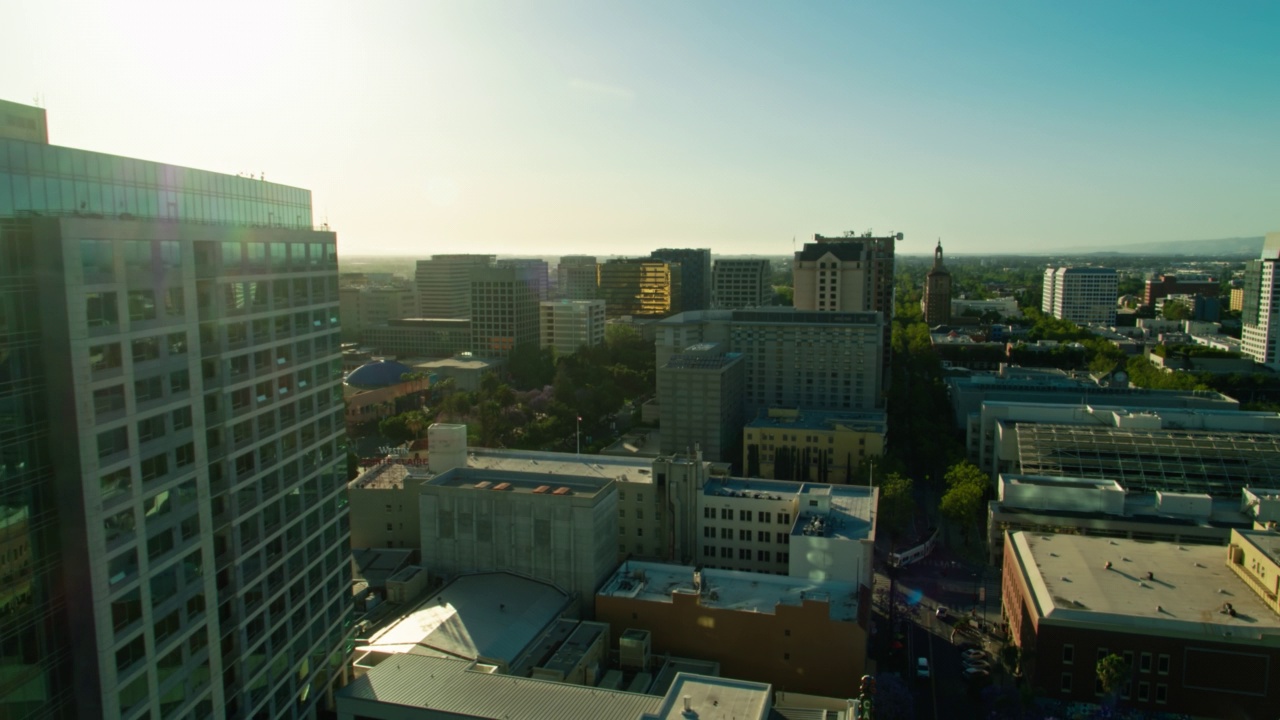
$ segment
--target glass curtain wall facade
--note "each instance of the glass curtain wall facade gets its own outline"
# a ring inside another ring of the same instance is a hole
[[[0,717],[184,718],[189,717],[314,717],[344,665],[352,608],[335,235],[311,230],[310,192],[254,180],[27,142],[0,139],[0,550],[0,601],[9,607],[0,617]]]
[[[33,142],[0,138],[0,216],[16,214],[89,216],[124,219],[155,218],[194,223],[211,223],[266,227],[312,228],[311,191],[267,182],[255,178],[235,176]]]
[[[30,222],[0,216],[0,718],[62,718],[75,716],[71,688],[71,652],[59,543],[45,374],[41,359],[41,314]]]

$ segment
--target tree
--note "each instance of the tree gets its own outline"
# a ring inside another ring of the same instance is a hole
[[[880,527],[884,529],[888,535],[891,548],[894,540],[904,534],[914,518],[916,507],[913,491],[914,485],[912,480],[895,472],[887,476],[880,484],[879,511]]]
[[[1168,302],[1167,300],[1163,306],[1163,316],[1165,319],[1178,321],[1191,319],[1193,314],[1192,309],[1182,302]]]
[[[949,468],[944,477],[947,488],[941,499],[939,510],[942,514],[958,524],[966,545],[970,539],[970,527],[982,526],[984,502],[988,486],[988,478],[982,470],[968,461],[960,461]]]
[[[1119,655],[1112,653],[1097,661],[1096,668],[1097,677],[1105,693],[1112,696],[1116,696],[1128,680],[1131,670],[1128,663]]]

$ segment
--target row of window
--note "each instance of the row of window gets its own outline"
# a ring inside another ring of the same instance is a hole
[[[740,509],[737,514],[737,520],[741,522],[750,522],[755,521],[761,523],[770,523],[774,515],[771,511],[756,511]],[[719,519],[734,521],[734,512],[732,508],[720,508],[718,512]],[[789,512],[778,512],[776,515],[778,524],[789,525],[791,521]],[[717,509],[707,505],[704,509],[704,519],[717,519]]]
[[[162,318],[182,318],[185,313],[185,301],[182,287],[170,287],[158,291],[151,289],[130,290],[125,294],[129,320],[134,323],[155,321]],[[119,293],[112,291],[106,292],[87,292],[85,298],[86,319],[88,327],[98,329],[113,329],[120,326]]]
[[[768,531],[755,531],[755,543],[768,543],[776,540],[777,544],[789,544],[789,533],[781,532],[775,534]],[[733,528],[721,527],[718,532],[718,538],[726,540],[734,540]],[[737,535],[738,540],[744,542],[751,542],[753,538],[751,530],[739,529]],[[704,538],[717,538],[717,528],[712,526],[704,526],[703,531]]]
[[[759,550],[753,551],[748,548],[737,548],[736,559],[742,561],[752,561],[754,556],[755,562],[770,562],[785,563],[789,562],[789,553],[783,552],[772,552],[768,550]],[[710,558],[718,557],[724,559],[735,559],[734,547],[722,546],[718,547],[710,545],[703,545],[703,556]]]
[[[1140,672],[1147,673],[1152,672],[1153,654],[1149,652],[1142,652],[1139,656],[1139,663],[1136,669]],[[1155,657],[1156,661],[1156,673],[1163,675],[1169,674],[1170,669],[1170,655],[1162,653]],[[1062,665],[1074,665],[1075,650],[1073,644],[1064,644],[1062,650]],[[1123,651],[1122,656],[1129,667],[1133,668],[1134,653],[1130,651]],[[1110,653],[1109,648],[1099,647],[1096,651],[1096,660],[1100,661]]]

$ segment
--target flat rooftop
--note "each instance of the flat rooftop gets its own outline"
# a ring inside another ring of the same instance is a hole
[[[545,495],[556,497],[595,497],[603,491],[607,483],[598,480],[579,478],[555,473],[526,471],[500,470],[467,467],[458,468],[436,475],[425,482],[422,486],[447,487],[471,490],[479,492],[504,492]]]
[[[758,416],[744,426],[749,429],[778,428],[829,431],[843,426],[851,429],[884,432],[887,427],[887,414],[883,411],[870,411],[848,412],[811,410],[805,409],[793,414],[771,414],[767,416]]]
[[[1280,534],[1273,532],[1248,529],[1239,531],[1240,535],[1260,551],[1274,563],[1280,563]]]
[[[770,500],[794,497],[797,503],[797,520],[792,529],[791,535],[820,534],[826,537],[855,540],[870,539],[874,531],[875,496],[874,489],[863,486],[839,485],[763,479],[731,478],[720,478],[707,482],[702,493],[708,497],[727,497]],[[817,507],[809,505],[810,500],[826,506],[826,510],[820,511]],[[822,523],[813,523],[816,518],[821,518]]]
[[[701,576],[703,591],[700,603],[702,607],[768,614],[774,614],[778,605],[800,606],[805,599],[828,602],[831,620],[854,622],[858,613],[857,585],[851,582],[817,581],[796,577],[717,569],[702,569]],[[631,598],[650,602],[671,603],[673,593],[696,594],[693,567],[640,561],[626,561],[597,593],[601,596]]]
[[[570,596],[552,585],[504,572],[494,572],[460,576],[398,620],[375,633],[358,651],[398,654],[434,655],[475,660],[488,659],[513,665],[523,652],[547,627],[558,619],[569,603]]]
[[[665,696],[658,712],[646,716],[644,720],[688,720],[693,717],[699,720],[764,720],[769,717],[771,707],[772,685],[763,683],[688,674],[683,672],[678,674]],[[685,714],[684,704],[688,700],[693,715]]]
[[[1019,532],[1010,534],[1013,558],[1006,553],[1005,563],[1016,562],[1023,573],[1043,621],[1058,625],[1114,630],[1122,626],[1126,632],[1238,642],[1280,643],[1280,620],[1227,565],[1227,550],[1218,546],[1192,545],[1073,535]],[[1237,615],[1223,613],[1224,603],[1230,603]]]

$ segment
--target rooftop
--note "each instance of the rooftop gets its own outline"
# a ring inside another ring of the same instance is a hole
[[[558,619],[570,600],[569,595],[550,584],[503,572],[493,572],[461,576],[393,623],[373,635],[358,651],[369,652],[448,656],[474,660],[500,661],[512,665],[545,628]]]
[[[858,602],[856,584],[851,582],[817,581],[796,577],[717,569],[696,571],[693,567],[636,561],[632,560],[623,564],[598,592],[599,596],[632,598],[649,602],[671,603],[673,594],[696,595],[695,574],[700,572],[702,591],[700,605],[705,608],[769,614],[774,614],[778,605],[801,606],[805,600],[828,602],[830,618],[834,621],[856,622]]]
[[[1227,641],[1280,644],[1280,617],[1267,607],[1227,566],[1227,550],[1222,547],[1154,542],[1073,535],[1018,532],[1009,535],[1015,558],[1006,557],[1005,562],[1018,562],[1044,622],[1065,626],[1114,628],[1121,625],[1129,632]],[[1222,611],[1226,602],[1236,611],[1234,616]]]
[[[770,716],[772,688],[769,684],[722,678],[717,678],[679,673],[666,695],[658,712],[644,716],[644,720],[687,720],[692,717],[701,720],[764,720]],[[686,713],[684,706],[687,701],[693,714]]]
[[[1269,531],[1243,529],[1238,531],[1239,535],[1259,550],[1272,562],[1280,564],[1280,534]]]
[[[826,431],[842,428],[883,432],[887,429],[887,414],[883,411],[829,411],[805,409],[801,410],[771,410],[767,416],[758,416],[746,424],[746,428],[786,428],[790,430],[811,430]]]
[[[413,655],[403,655],[383,661],[337,692],[339,710],[357,710],[365,702],[387,703],[400,706],[425,708],[459,717],[516,720],[561,720],[568,717],[602,720],[638,720],[661,709],[665,701],[660,697],[519,677],[491,674],[470,661]]]
[[[550,496],[577,496],[594,497],[602,491],[606,483],[563,475],[550,470],[543,471],[529,470],[501,470],[467,467],[454,469],[432,477],[425,484],[487,492],[511,492],[525,494],[544,494]]]
[[[798,504],[796,521],[792,527],[791,535],[818,535],[834,539],[863,540],[872,538],[875,507],[875,490],[864,486],[832,485],[789,481],[735,478],[721,478],[707,483],[703,488],[704,495],[711,496],[775,500],[794,496]]]

